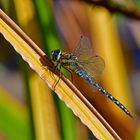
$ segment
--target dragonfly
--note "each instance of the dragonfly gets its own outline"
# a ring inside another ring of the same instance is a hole
[[[105,66],[104,60],[99,56],[93,56],[91,45],[89,40],[88,37],[84,36],[81,36],[80,40],[76,48],[73,53],[64,52],[60,49],[54,50],[51,52],[52,61],[55,63],[55,67],[58,68],[59,65],[61,70],[61,66],[70,71],[74,72],[82,78],[86,80],[91,87],[95,88],[99,91],[118,106],[121,110],[125,112],[128,116],[132,117],[131,113],[128,110],[124,105],[113,96],[100,85],[98,83],[96,79],[101,75]]]

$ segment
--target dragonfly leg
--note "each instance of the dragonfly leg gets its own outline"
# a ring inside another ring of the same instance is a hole
[[[56,86],[60,80],[62,76],[61,68],[62,66],[60,63],[59,71],[60,69],[59,78],[54,84],[53,87],[54,91]],[[71,80],[73,83],[73,76],[72,72],[68,69],[64,67],[62,68],[66,69],[70,74]],[[57,64],[57,66],[56,69],[58,66]]]
[[[57,85],[61,78],[62,77],[61,68],[62,65],[60,63],[60,68],[59,69],[60,71],[58,80],[54,83],[53,88],[54,91],[56,86]],[[56,71],[58,67],[58,62],[55,66],[55,71]]]
[[[63,68],[65,69],[69,72],[72,83],[73,83],[73,76],[72,71],[64,67]]]

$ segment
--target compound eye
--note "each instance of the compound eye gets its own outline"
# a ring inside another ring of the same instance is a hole
[[[52,60],[54,61],[58,61],[59,60],[61,55],[61,51],[59,50],[54,50],[56,51],[52,51],[51,55],[52,53]]]

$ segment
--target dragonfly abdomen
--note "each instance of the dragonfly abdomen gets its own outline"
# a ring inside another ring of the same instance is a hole
[[[77,69],[79,68],[75,69],[76,74],[83,78],[87,81],[88,81],[91,86],[93,86],[95,84],[95,80],[93,79],[89,73],[88,73],[83,69],[81,68]]]
[[[130,114],[130,113],[123,104],[122,104],[114,97],[103,88],[95,81],[93,77],[84,70],[82,69],[76,69],[75,71],[79,76],[83,78],[87,81],[88,81],[88,82],[90,85],[95,87],[108,98],[112,101],[120,108],[128,115],[131,117],[133,116]]]
[[[130,113],[123,104],[122,104],[114,97],[104,89],[97,83],[96,82],[94,86],[98,88],[99,92],[100,91],[108,98],[112,101],[120,108],[128,115],[131,117],[133,116],[130,114]]]

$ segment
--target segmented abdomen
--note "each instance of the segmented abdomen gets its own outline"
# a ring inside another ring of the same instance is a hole
[[[123,104],[122,104],[114,97],[99,85],[90,74],[85,71],[84,69],[80,68],[75,68],[74,70],[76,73],[77,74],[81,77],[85,79],[90,85],[95,87],[108,98],[112,101],[121,109],[128,115],[131,117],[133,116],[130,114],[130,113]]]

